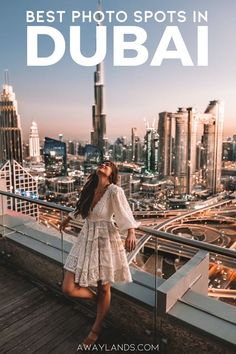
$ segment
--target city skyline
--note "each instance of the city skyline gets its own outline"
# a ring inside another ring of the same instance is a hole
[[[161,67],[150,67],[149,63],[139,67],[114,67],[111,60],[110,37],[108,43],[108,53],[104,63],[105,69],[105,84],[106,96],[105,109],[107,116],[107,136],[109,140],[121,135],[131,136],[131,127],[137,127],[137,134],[142,137],[145,135],[145,128],[144,117],[151,123],[162,111],[177,112],[178,107],[194,107],[199,113],[205,109],[205,102],[219,99],[225,102],[225,117],[224,136],[233,135],[232,124],[236,115],[236,109],[234,102],[235,85],[234,80],[236,49],[232,44],[235,38],[234,9],[236,5],[228,2],[208,1],[198,1],[198,10],[208,10],[209,42],[209,67],[183,67],[178,60],[170,61],[166,59]],[[92,127],[92,116],[91,107],[94,102],[93,91],[93,74],[96,67],[81,67],[74,63],[67,54],[59,64],[42,68],[26,67],[26,32],[25,11],[29,9],[26,2],[19,3],[15,0],[11,0],[3,5],[3,17],[0,22],[1,36],[4,49],[0,61],[1,82],[4,83],[4,69],[9,69],[10,77],[10,84],[14,89],[18,102],[24,137],[25,141],[28,137],[32,121],[37,121],[40,137],[47,136],[57,137],[60,132],[67,139],[79,139],[89,141]],[[126,2],[122,1],[116,2],[103,1],[103,10],[112,10],[117,11],[122,9],[130,13],[135,10],[142,10],[147,9],[155,11],[173,9],[177,11],[184,10],[188,13],[196,9],[195,5],[185,1],[177,5],[167,0],[164,5],[159,1],[140,1]],[[196,27],[192,22],[181,24],[182,34],[193,57],[196,56]],[[67,9],[65,10],[78,9],[78,3],[73,2],[68,5],[66,1],[60,1],[60,6],[53,1],[41,1],[40,9],[36,2],[32,4],[30,10]],[[162,24],[150,23],[141,25],[151,34],[148,44],[150,54],[155,50],[159,34],[168,23]],[[79,9],[97,11],[97,1],[81,1]],[[96,23],[84,25],[83,29],[93,42]],[[8,25],[12,15],[13,7],[18,16]],[[91,48],[85,43],[84,48],[87,55],[91,55]],[[67,33],[67,24],[63,24],[59,27],[63,33]],[[228,19],[224,23],[224,28],[218,25],[224,17]],[[131,20],[126,25],[134,25]],[[232,38],[231,42],[225,39]],[[47,123],[51,120],[52,124]]]

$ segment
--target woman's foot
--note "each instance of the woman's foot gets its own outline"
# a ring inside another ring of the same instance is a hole
[[[95,344],[98,339],[100,332],[99,330],[99,332],[92,329],[91,329],[87,337],[83,340],[82,344],[85,345],[91,345]]]

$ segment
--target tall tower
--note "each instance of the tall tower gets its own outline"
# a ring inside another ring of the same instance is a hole
[[[175,116],[176,121],[175,144],[175,165],[174,169],[175,181],[175,189],[178,194],[190,194],[192,190],[194,173],[196,172],[196,146],[197,124],[197,116],[195,110],[192,108],[179,108],[179,109]]]
[[[140,162],[141,160],[141,151],[142,147],[141,146],[141,142],[139,136],[137,134],[137,128],[133,127],[131,130],[131,138],[132,156],[132,161],[136,162]]]
[[[177,113],[175,115],[175,121],[176,125],[175,130],[175,161],[174,165],[175,187],[175,192],[179,194],[185,194],[187,191],[187,172],[188,150],[188,113],[186,108],[179,108]]]
[[[15,98],[15,94],[13,90],[12,86],[9,85],[8,78],[8,73],[6,70],[5,75],[5,83],[3,86],[3,90],[0,97],[0,163],[6,162],[8,160],[15,160],[22,165],[23,160],[22,153],[22,135],[20,123],[20,117],[18,113],[17,102]]]
[[[148,171],[157,172],[158,170],[158,154],[159,140],[159,136],[156,129],[153,127],[147,127],[146,130],[145,140],[146,150],[146,159],[145,157],[146,163],[146,168]]]
[[[211,115],[206,123],[205,121],[204,127],[203,140],[204,154],[205,176],[207,188],[211,190],[213,194],[217,193],[220,189],[221,175],[222,153],[223,122],[224,120],[224,103],[218,100],[210,101],[210,102],[204,114]]]
[[[96,66],[96,70],[94,74],[94,96],[95,102],[92,108],[92,120],[93,130],[91,133],[91,144],[96,146],[99,148],[102,160],[106,154],[107,150],[106,126],[106,115],[104,112],[104,63],[102,62]],[[101,11],[101,0],[98,0],[98,10]],[[101,26],[101,22],[98,22],[97,26]]]
[[[29,155],[31,160],[35,162],[40,162],[40,146],[38,130],[37,123],[33,121],[30,129],[29,142]]]
[[[172,117],[173,113],[163,112],[159,114],[158,132],[159,136],[159,159],[158,157],[159,163],[159,173],[161,178],[170,176],[172,172]]]
[[[106,152],[106,115],[104,112],[104,88],[103,67],[103,63],[97,64],[96,71],[94,74],[94,94],[95,102],[92,108],[92,116],[93,130],[91,133],[91,144],[97,146],[100,150],[101,154],[101,158],[103,158]]]
[[[48,178],[64,176],[67,176],[67,152],[66,143],[59,140],[57,140],[47,137],[45,137],[44,148],[44,157],[45,167],[46,177]]]
[[[137,128],[133,127],[131,130],[131,136],[132,152],[132,161],[135,161],[135,145],[137,133]]]
[[[2,186],[1,188],[9,192],[10,192],[33,198],[38,198],[38,192],[37,181],[26,171],[22,165],[23,160],[22,155],[22,135],[20,123],[20,117],[18,113],[17,104],[12,86],[9,85],[8,74],[6,70],[5,75],[5,83],[3,86],[3,91],[0,97],[0,174],[0,178]],[[7,200],[7,207],[16,211],[36,217],[38,216],[38,206],[28,202],[8,197]]]
[[[233,135],[233,161],[236,161],[236,135]]]
[[[197,156],[197,135],[198,119],[195,108],[189,107],[191,108],[187,108],[188,114],[188,143],[187,164],[187,194],[191,194],[193,185],[193,179],[195,175],[196,177]]]

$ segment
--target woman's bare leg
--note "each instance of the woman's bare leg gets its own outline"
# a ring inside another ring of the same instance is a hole
[[[69,271],[66,271],[65,274],[63,281],[62,289],[64,293],[72,297],[77,297],[87,299],[93,299],[97,298],[97,294],[87,287],[82,287],[78,285],[74,282],[75,276],[75,274]]]
[[[110,305],[111,296],[110,287],[110,283],[109,283],[102,285],[100,280],[98,283],[97,305],[97,314],[96,319],[94,323],[90,332],[83,342],[84,344],[88,345],[92,344],[97,340],[99,332],[101,331],[102,327],[102,323],[105,317],[108,312]]]
[[[98,285],[97,304],[97,314],[95,322],[92,328],[95,332],[99,332],[100,331],[102,327],[102,323],[105,317],[109,310],[110,306],[111,296],[111,292],[110,290],[111,286],[109,282],[103,285],[102,286],[101,281],[98,281]]]

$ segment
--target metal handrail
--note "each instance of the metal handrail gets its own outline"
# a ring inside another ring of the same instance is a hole
[[[66,212],[70,212],[74,209],[72,208],[66,207],[59,205],[55,203],[50,202],[46,202],[38,199],[33,199],[28,197],[24,197],[20,195],[9,192],[4,191],[0,190],[0,195],[4,195],[5,196],[22,200],[39,205],[52,208],[55,209]]]
[[[236,251],[224,248],[197,240],[187,239],[180,236],[174,235],[173,234],[157,230],[145,226],[141,226],[137,229],[145,233],[161,239],[167,240],[178,243],[184,244],[195,248],[204,250],[236,259]],[[30,198],[21,196],[13,193],[0,190],[0,194],[8,197],[15,198],[39,205],[54,209],[59,210],[63,212],[69,212],[73,211],[73,208],[65,207],[54,203],[42,201],[37,199],[37,200]],[[197,210],[201,213],[201,208]],[[207,207],[202,208],[205,210]],[[130,255],[131,257],[131,252]]]
[[[144,232],[150,234],[155,237],[166,240],[184,244],[188,246],[208,251],[212,253],[220,254],[226,256],[236,259],[236,251],[220,247],[221,246],[214,245],[204,242],[196,240],[190,239],[189,239],[169,233],[149,228],[144,226],[139,226],[139,230]]]

